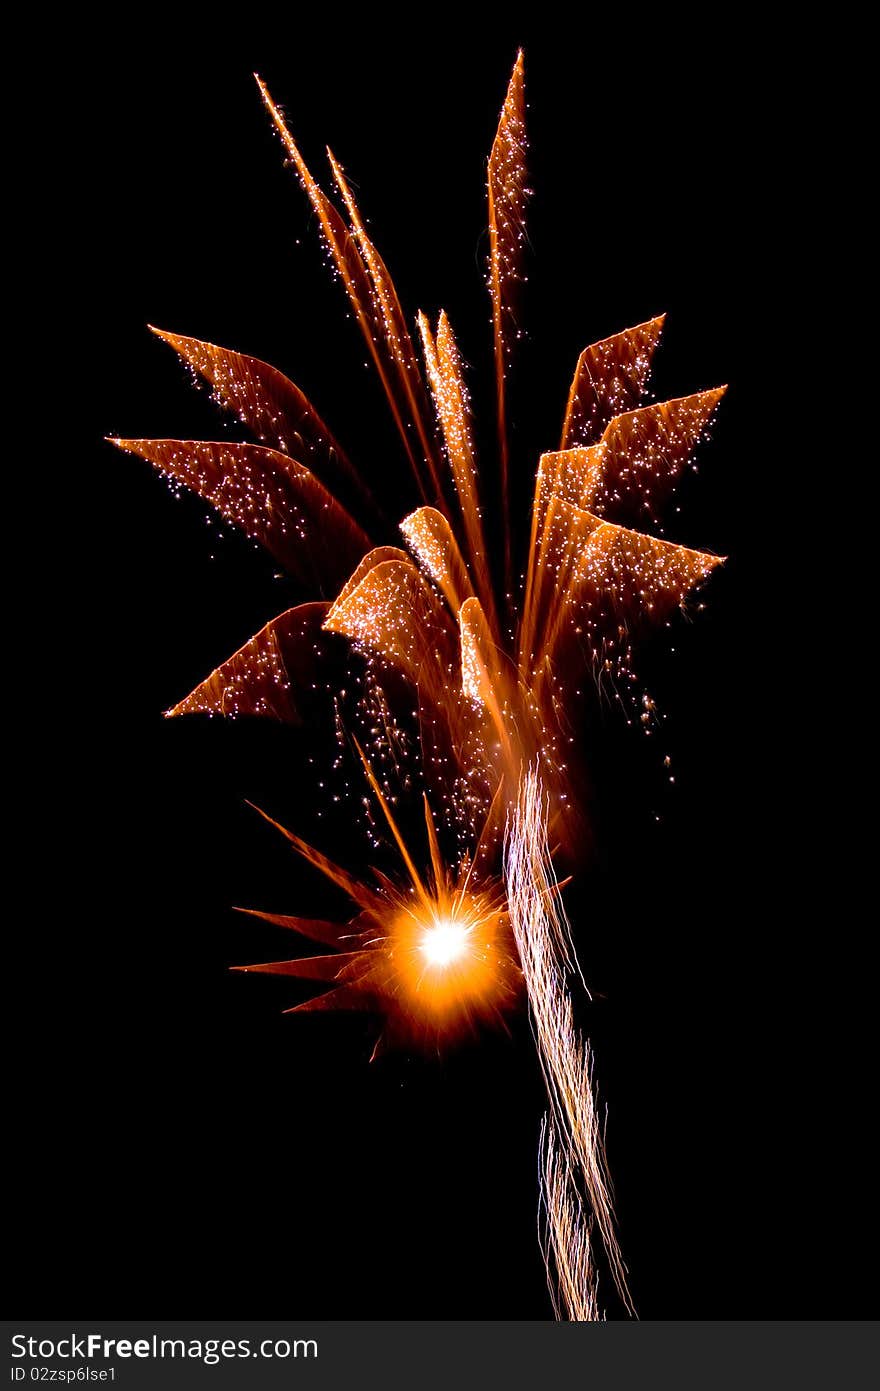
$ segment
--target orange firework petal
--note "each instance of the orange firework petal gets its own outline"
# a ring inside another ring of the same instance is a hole
[[[447,518],[434,508],[424,507],[407,516],[400,525],[400,529],[420,563],[440,589],[455,614],[461,605],[472,593],[470,580],[453,531]]]
[[[411,562],[405,551],[393,546],[380,546],[372,549],[364,556],[340,590],[330,608],[327,619],[332,617],[336,608],[343,603],[371,569],[387,561],[395,560],[407,565]]]
[[[502,476],[502,499],[505,521],[509,514],[508,455],[505,391],[505,378],[519,330],[516,318],[516,285],[522,278],[522,263],[525,238],[525,204],[526,200],[524,58],[520,50],[512,73],[488,163],[489,257],[489,281],[493,314],[498,426]],[[505,524],[505,538],[509,529]]]
[[[485,709],[461,697],[460,638],[447,607],[413,562],[408,557],[376,564],[331,608],[324,628],[344,635],[359,647],[397,670],[415,691],[422,748],[422,762],[436,803],[450,806],[448,768],[450,748],[461,771],[466,799],[456,810],[476,821],[480,814],[479,805],[497,784],[500,773],[494,768],[497,736],[488,730]],[[491,734],[488,749],[483,735]]]
[[[722,563],[725,558],[694,550],[606,522],[592,533],[571,589],[572,600],[576,601],[579,595],[591,596],[595,604],[607,599],[618,612],[645,612],[658,619],[682,603],[690,590]]]
[[[391,560],[372,566],[346,596],[332,607],[325,624],[327,630],[341,633],[360,646],[376,653],[403,672],[409,681],[434,702],[442,700],[454,659],[450,639],[450,623],[438,598],[407,556],[404,561]]]
[[[476,463],[470,423],[470,408],[457,347],[447,315],[444,310],[439,317],[436,341],[432,336],[426,316],[420,313],[418,319],[433,398],[441,426],[464,527],[467,553],[476,588],[491,622],[496,626],[492,588],[481,517]]]
[[[599,443],[589,448],[568,450],[546,457],[553,491],[575,505],[616,520],[657,523],[656,507],[671,491],[706,428],[726,388],[719,388],[633,410],[610,420]]]
[[[565,519],[557,519],[555,535],[548,528],[549,507],[554,496],[564,500],[578,511],[613,517],[618,521],[657,524],[656,505],[670,490],[686,465],[726,388],[719,388],[634,410],[609,421],[598,444],[542,454],[537,473],[523,614],[521,653],[526,653],[537,645],[549,593],[559,591],[559,566],[564,540]]]
[[[568,398],[560,446],[560,450],[595,444],[612,418],[635,408],[642,397],[653,357],[663,329],[665,314],[586,347],[580,355]]]
[[[331,484],[341,476],[363,489],[360,478],[333,434],[303,392],[277,369],[258,359],[200,340],[170,333],[150,326],[152,332],[172,347],[187,365],[210,384],[217,403],[235,414],[257,437],[259,441],[305,462],[319,474],[328,473]]]
[[[624,649],[631,627],[640,622],[661,622],[683,603],[688,593],[722,562],[723,558],[665,541],[586,515],[586,525],[593,527],[568,583],[564,600],[558,606],[543,643],[542,653],[551,660],[561,632],[576,625],[594,654],[620,653]],[[559,499],[560,511],[578,512]]]
[[[267,717],[290,723],[301,723],[301,718],[296,701],[297,691],[314,680],[321,630],[329,606],[325,603],[312,603],[296,607],[272,620],[179,703],[165,713],[167,717],[195,714],[248,715]]]
[[[262,544],[292,574],[333,591],[370,544],[368,536],[307,468],[283,453],[258,445],[200,441],[115,439],[112,443],[153,463],[164,474],[202,496],[229,521]]]
[[[481,703],[488,706],[495,696],[497,680],[500,674],[500,664],[481,605],[476,598],[471,598],[462,607],[459,614],[461,653],[462,687],[463,694],[474,703]]]

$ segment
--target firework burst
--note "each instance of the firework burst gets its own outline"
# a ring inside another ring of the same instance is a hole
[[[324,955],[239,967],[325,983],[327,991],[295,1009],[366,1008],[385,1016],[392,1036],[434,1038],[504,1014],[526,993],[551,1107],[542,1137],[544,1248],[560,1317],[598,1318],[594,1231],[621,1300],[633,1310],[615,1228],[592,1082],[590,1049],[576,1028],[571,988],[581,977],[547,844],[571,840],[573,791],[566,763],[570,705],[585,668],[627,701],[634,691],[633,648],[641,627],[667,621],[720,559],[658,538],[649,531],[709,424],[724,388],[660,403],[642,404],[664,318],[654,318],[583,349],[568,393],[559,445],[540,456],[536,469],[527,552],[519,564],[511,542],[508,374],[520,333],[517,303],[525,250],[526,141],[523,55],[517,55],[488,164],[489,266],[498,440],[497,499],[478,461],[462,359],[448,315],[408,319],[338,160],[328,151],[335,202],[313,178],[278,106],[258,77],[259,91],[317,220],[328,258],[354,313],[395,423],[412,479],[409,506],[377,496],[302,391],[275,368],[255,358],[190,337],[154,330],[255,438],[255,443],[122,439],[112,441],[196,493],[266,550],[316,597],[274,618],[167,713],[249,715],[297,723],[306,692],[322,689],[335,709],[340,737],[356,754],[366,780],[369,815],[379,812],[400,857],[400,876],[359,879],[280,826],[297,851],[347,892],[355,911],[343,924],[245,909],[331,949]],[[362,663],[360,706],[344,717],[333,669],[351,653]],[[402,782],[422,788],[424,832],[404,831],[392,808]],[[504,556],[496,574],[483,522],[485,509],[500,522]],[[397,513],[396,535],[381,520]]]

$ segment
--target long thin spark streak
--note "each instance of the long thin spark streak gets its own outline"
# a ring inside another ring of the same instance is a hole
[[[500,456],[502,504],[505,517],[509,512],[509,453],[506,382],[515,343],[519,336],[516,315],[516,288],[522,277],[522,262],[525,239],[525,206],[526,196],[524,55],[519,51],[508,87],[488,165],[489,257],[489,284],[492,303],[496,380],[497,420]],[[512,578],[510,536],[505,530],[505,582],[509,591]]]
[[[577,1234],[576,1247],[590,1244],[578,1211],[578,1193],[568,1181],[561,1184],[561,1173],[578,1173],[586,1191],[617,1291],[629,1312],[635,1313],[617,1235],[603,1141],[593,1086],[590,1048],[576,1027],[571,995],[566,978],[566,954],[576,960],[570,929],[558,892],[547,839],[547,799],[536,771],[530,767],[523,778],[506,837],[504,874],[510,921],[524,976],[534,1034],[552,1110],[550,1151],[545,1151],[545,1184],[556,1237],[566,1228]],[[584,1259],[573,1252],[569,1254],[574,1268],[583,1268]],[[596,1302],[588,1290],[582,1294],[586,1307]]]
[[[557,1320],[578,1321],[601,1321],[597,1274],[593,1260],[591,1243],[593,1224],[582,1203],[571,1159],[571,1148],[560,1135],[554,1112],[550,1111],[544,1117],[540,1131],[541,1190],[539,1210],[539,1241],[544,1258],[550,1295]]]

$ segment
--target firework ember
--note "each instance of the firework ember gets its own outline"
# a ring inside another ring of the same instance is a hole
[[[572,847],[576,795],[567,767],[571,705],[585,672],[629,702],[635,698],[634,645],[642,628],[667,621],[719,562],[719,557],[656,538],[659,512],[708,427],[724,388],[648,405],[642,402],[664,318],[654,318],[583,349],[568,393],[559,444],[537,460],[526,555],[515,556],[510,511],[509,373],[520,334],[517,285],[524,279],[526,167],[524,61],[518,54],[488,163],[489,287],[492,309],[498,450],[497,469],[478,461],[463,362],[449,318],[407,317],[339,162],[329,153],[335,202],[311,174],[280,110],[258,77],[259,91],[313,211],[333,270],[344,289],[396,425],[412,479],[409,498],[378,496],[299,387],[264,361],[190,337],[155,331],[254,437],[253,443],[118,439],[112,443],[148,461],[172,482],[199,494],[304,585],[311,599],[272,619],[167,714],[252,715],[297,724],[317,690],[333,709],[342,747],[353,754],[367,823],[393,842],[401,872],[359,878],[279,825],[297,852],[347,893],[353,910],[343,923],[244,909],[329,949],[323,954],[238,967],[318,982],[328,989],[295,1010],[367,1008],[385,1018],[385,1035],[412,1043],[477,1029],[527,1002],[550,1104],[542,1135],[542,1240],[557,1317],[599,1319],[598,1272],[604,1268],[627,1312],[634,1312],[617,1236],[587,1042],[577,1028],[572,991],[584,986],[548,843]],[[394,809],[405,788],[421,793],[420,828]],[[360,696],[352,710],[336,672],[356,669]],[[504,552],[495,565],[483,517],[490,514]]]

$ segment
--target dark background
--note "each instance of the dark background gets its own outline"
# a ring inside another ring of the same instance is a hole
[[[367,1018],[281,1017],[306,988],[227,972],[229,964],[283,954],[289,941],[230,912],[233,902],[298,913],[328,909],[327,891],[243,805],[246,797],[356,864],[366,845],[304,775],[309,735],[257,724],[161,720],[161,713],[298,593],[250,543],[206,525],[204,505],[174,498],[147,466],[102,444],[103,434],[214,437],[227,430],[146,322],[247,351],[280,367],[308,392],[355,457],[378,477],[399,464],[394,438],[340,288],[328,275],[305,199],[289,171],[249,74],[261,70],[317,173],[328,142],[349,171],[407,310],[450,311],[486,422],[490,413],[489,308],[485,290],[485,162],[517,44],[526,48],[532,198],[528,341],[516,393],[516,463],[522,479],[556,439],[572,368],[583,345],[664,310],[669,317],[652,384],[660,398],[730,382],[711,440],[669,514],[669,536],[731,557],[703,594],[706,611],[645,652],[645,676],[666,720],[648,741],[610,714],[583,716],[596,797],[596,840],[568,900],[586,973],[598,997],[582,1020],[595,1046],[622,1237],[642,1318],[857,1317],[867,1314],[853,1112],[863,1109],[854,925],[835,855],[835,801],[819,785],[836,749],[819,725],[827,676],[804,554],[816,535],[804,458],[792,440],[795,395],[815,389],[807,324],[792,317],[813,156],[809,96],[788,80],[798,52],[778,35],[737,24],[555,23],[551,13],[530,24],[383,19],[359,31],[311,16],[246,35],[236,26],[183,33],[177,22],[114,36],[58,32],[35,121],[48,211],[37,238],[50,295],[34,299],[41,339],[40,471],[28,498],[52,543],[24,566],[41,654],[26,820],[36,851],[15,933],[13,1177],[9,1213],[21,1311],[230,1316],[548,1318],[550,1310],[534,1237],[540,1086],[526,1024],[437,1058],[399,1053],[368,1063],[377,1025]]]

